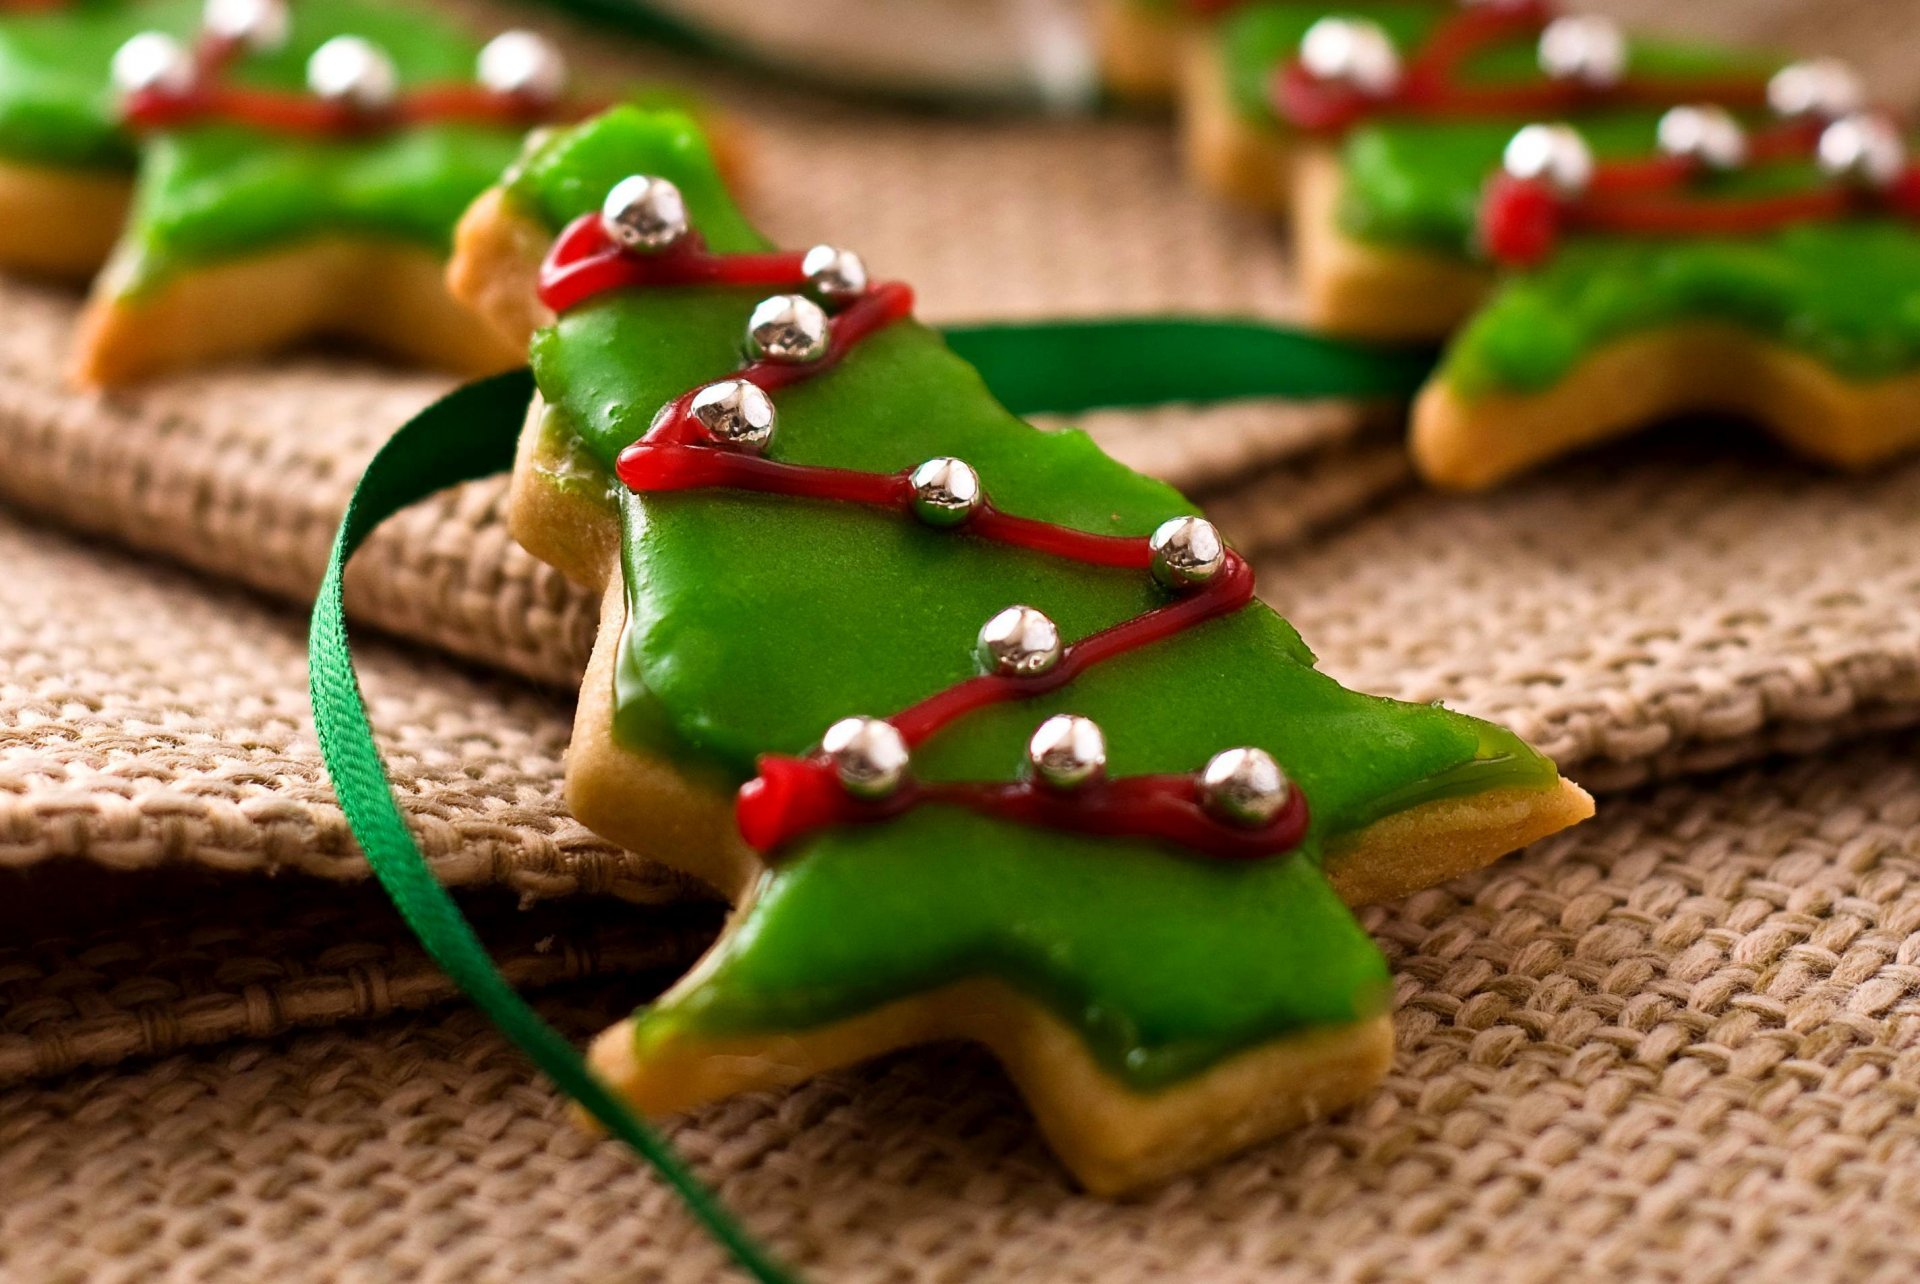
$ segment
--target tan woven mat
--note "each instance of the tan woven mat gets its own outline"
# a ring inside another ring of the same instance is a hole
[[[1920,746],[1905,737],[1615,803],[1606,816],[1487,871],[1365,916],[1395,966],[1400,1052],[1386,1088],[1355,1110],[1128,1204],[1089,1200],[1068,1190],[990,1061],[964,1048],[924,1048],[784,1094],[742,1098],[682,1120],[675,1138],[760,1234],[820,1279],[877,1281],[1200,1281],[1907,1280],[1920,1270],[1919,975],[1911,945],[1920,921]],[[39,1280],[216,1280],[704,1281],[718,1278],[716,1254],[620,1148],[577,1133],[560,1101],[470,1012],[168,1059],[129,1074],[87,1074],[0,1097],[0,1277]],[[602,988],[547,1008],[572,1033],[585,1034],[631,998]]]
[[[304,620],[232,591],[204,586],[175,571],[0,520],[0,817],[0,868],[79,858],[113,870],[140,870],[182,865],[226,873],[297,874],[333,881],[366,878],[321,769],[307,705]],[[571,729],[568,704],[498,682],[479,681],[372,646],[361,669],[369,706],[410,816],[440,879],[456,886],[498,884],[533,897],[592,891],[652,902],[676,893],[682,882],[601,842],[567,816],[559,796],[560,757]]]

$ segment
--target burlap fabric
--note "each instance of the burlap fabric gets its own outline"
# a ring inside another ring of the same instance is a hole
[[[368,879],[323,775],[306,708],[303,621],[236,592],[195,583],[181,573],[26,528],[0,515],[0,893],[0,1082],[225,1039],[445,1002],[452,993]],[[565,703],[372,646],[362,664],[367,695],[414,828],[440,879],[470,892],[485,935],[525,985],[685,964],[711,934],[717,915],[701,888],[600,841],[566,815],[557,783],[570,723]],[[567,895],[569,908],[516,909]]]
[[[1920,746],[1909,736],[1613,804],[1605,817],[1493,869],[1365,916],[1395,965],[1400,1052],[1385,1090],[1352,1112],[1126,1204],[1090,1200],[1068,1189],[990,1061],[962,1047],[924,1048],[784,1094],[741,1098],[679,1122],[674,1136],[761,1234],[820,1279],[881,1281],[1658,1280],[1905,1280],[1920,1268],[1920,1127],[1913,934],[1920,925]],[[659,1186],[615,1146],[575,1131],[557,1099],[470,1012],[172,1058],[125,1074],[86,1074],[8,1094],[0,1128],[0,1275],[26,1280],[714,1280],[718,1259]],[[547,1006],[572,1033],[585,1034],[631,996],[598,988]]]

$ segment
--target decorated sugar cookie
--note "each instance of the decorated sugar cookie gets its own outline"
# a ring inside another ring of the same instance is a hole
[[[1561,13],[1543,0],[1381,0],[1340,9],[1291,2],[1236,5],[1196,35],[1183,97],[1194,164],[1224,190],[1292,214],[1307,319],[1322,330],[1376,339],[1439,339],[1462,329],[1414,415],[1414,458],[1432,482],[1481,486],[1579,445],[1691,409],[1729,410],[1749,416],[1815,460],[1866,466],[1920,442],[1920,373],[1908,325],[1920,297],[1913,189],[1900,127],[1872,111],[1857,76],[1831,59],[1789,63],[1750,53],[1638,40],[1607,19]]]
[[[440,282],[451,230],[464,206],[514,154],[527,128],[565,112],[566,71],[557,52],[541,38],[514,32],[481,49],[464,35],[417,8],[357,0],[214,0],[198,33],[190,42],[156,31],[134,36],[115,53],[111,71],[120,114],[142,144],[139,193],[118,247],[95,289],[79,342],[75,372],[86,382],[113,383],[208,359],[265,350],[317,333],[363,339],[410,359],[470,371],[499,368],[515,356],[452,300]]]
[[[344,0],[13,0],[0,13],[0,265],[83,276],[112,251],[83,323],[74,367],[81,382],[114,383],[213,358],[269,350],[314,334],[360,338],[399,355],[467,372],[499,368],[519,355],[450,298],[441,281],[454,225],[467,204],[511,161],[528,129],[583,114],[563,58],[545,38],[518,30],[482,43],[418,6]]]
[[[1491,180],[1481,183],[1475,238],[1505,273],[1491,296],[1449,348],[1440,370],[1416,405],[1412,439],[1416,460],[1428,478],[1450,485],[1484,485],[1577,446],[1689,410],[1740,412],[1810,458],[1845,467],[1869,466],[1920,444],[1920,177],[1901,127],[1883,114],[1798,110],[1794,90],[1804,75],[1832,85],[1831,68],[1816,64],[1788,68],[1775,83],[1784,118],[1751,125],[1712,105],[1677,108],[1662,117],[1639,153],[1592,144],[1581,128],[1562,123],[1531,125],[1513,135]]]
[[[701,965],[661,1000],[603,1034],[592,1053],[600,1072],[646,1112],[676,1112],[739,1090],[786,1085],[904,1044],[951,1036],[980,1040],[1004,1061],[1065,1163],[1092,1189],[1122,1191],[1201,1163],[1361,1097],[1383,1075],[1391,1053],[1388,976],[1344,904],[1399,894],[1474,867],[1590,814],[1587,796],[1508,731],[1432,706],[1351,693],[1320,673],[1299,635],[1255,597],[1251,566],[1172,489],[1117,465],[1080,433],[1035,431],[994,403],[976,373],[912,316],[912,293],[841,247],[775,251],[741,217],[685,118],[623,109],[543,139],[462,226],[455,280],[510,333],[531,323],[536,399],[513,480],[512,526],[533,552],[605,594],[605,614],[577,714],[567,791],[578,818],[607,838],[701,876],[736,900],[732,923]]]

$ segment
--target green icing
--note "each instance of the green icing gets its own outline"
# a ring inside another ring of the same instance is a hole
[[[1668,240],[1583,239],[1570,242],[1540,269],[1509,279],[1453,343],[1443,366],[1443,375],[1462,394],[1541,391],[1562,379],[1583,356],[1610,340],[1675,322],[1714,321],[1745,327],[1812,357],[1842,376],[1858,379],[1893,376],[1920,367],[1920,238],[1907,222],[1862,219],[1796,226],[1757,238]]]
[[[1051,1005],[1117,1075],[1142,1088],[1168,1082],[1264,1038],[1378,1012],[1386,998],[1381,960],[1316,871],[1321,844],[1394,808],[1496,785],[1551,786],[1553,767],[1504,730],[1438,708],[1357,695],[1320,674],[1296,632],[1261,605],[1098,668],[1056,695],[975,715],[926,746],[915,765],[928,779],[1012,779],[1030,729],[1048,712],[1072,708],[1103,723],[1115,774],[1190,770],[1228,744],[1261,744],[1286,764],[1311,801],[1316,825],[1294,857],[1234,867],[1140,843],[1097,840],[930,807],[884,826],[842,828],[812,837],[773,870],[704,968],[643,1019],[641,1036],[809,1027],[964,976],[993,975]],[[1077,637],[1162,601],[1142,575],[1081,568],[858,508],[722,492],[620,498],[629,610],[615,690],[619,735],[737,784],[761,752],[804,752],[832,720],[852,712],[887,713],[972,674],[971,641],[981,621],[1013,600],[1036,605]],[[1006,509],[1092,530],[1138,535],[1189,506],[1175,491],[1109,460],[1081,432],[1040,432],[1011,417],[930,329],[906,322],[878,333],[829,374],[782,392],[775,459],[893,471],[940,453],[968,458]],[[553,412],[603,466],[640,435],[661,403],[739,366],[744,318],[761,291],[677,289],[615,293],[575,310],[534,340],[534,372]],[[553,226],[592,207],[615,180],[638,170],[680,182],[697,225],[720,250],[757,248],[682,121],[625,110],[547,140],[514,174],[515,197]]]
[[[1304,3],[1259,3],[1240,6],[1220,19],[1213,37],[1227,81],[1229,103],[1247,121],[1271,126],[1279,124],[1268,97],[1274,72],[1297,53],[1303,35],[1313,23],[1330,14],[1362,16],[1377,22],[1402,51],[1416,46],[1448,10],[1430,0],[1362,0],[1336,8],[1321,1]]]
[[[1811,357],[1843,377],[1870,380],[1920,368],[1920,237],[1910,223],[1891,219],[1856,218],[1794,226],[1750,237],[1570,237],[1542,266],[1504,276],[1492,299],[1452,342],[1441,373],[1461,395],[1538,392],[1552,386],[1599,345],[1664,325],[1698,321],[1738,325]],[[1339,216],[1344,231],[1364,240],[1463,257],[1475,255],[1475,225],[1482,188],[1512,133],[1512,122],[1426,122],[1379,121],[1352,132],[1343,147],[1344,183]],[[1702,198],[1763,196],[1801,190],[1822,180],[1811,163],[1769,163],[1702,180]],[[1656,113],[1585,115],[1577,123],[1600,158],[1646,156],[1654,150]]]
[[[132,142],[120,127],[108,70],[113,53],[131,36],[144,30],[162,30],[186,40],[199,28],[200,0],[152,0],[146,3],[125,3],[120,0],[81,0],[66,9],[0,15],[0,156],[10,161],[68,167],[132,168],[136,159]]]
[[[519,130],[434,123],[352,140],[303,140],[233,125],[216,124],[169,131],[145,147],[136,206],[118,261],[118,281],[126,294],[154,287],[183,267],[320,235],[341,233],[388,237],[445,252],[460,214],[513,161],[522,139]],[[360,0],[302,0],[292,6],[293,28],[289,43],[273,53],[247,55],[227,73],[240,84],[302,91],[307,58],[328,37],[349,33],[365,36],[390,53],[404,86],[471,78],[478,44],[458,29],[411,6]]]
[[[1343,182],[1338,217],[1343,231],[1364,240],[1465,256],[1476,254],[1477,215],[1485,180],[1499,166],[1504,149],[1518,127],[1512,120],[1451,122],[1383,120],[1353,130],[1342,145]],[[1638,110],[1581,117],[1580,129],[1599,158],[1643,156],[1652,151],[1658,113]]]
[[[1174,1082],[1278,1031],[1344,1024],[1385,1010],[1390,994],[1385,963],[1304,852],[1253,866],[1202,866],[1138,844],[1073,842],[1015,843],[1005,827],[975,815],[926,809],[891,824],[838,833],[774,875],[707,967],[640,1025],[640,1049],[683,1030],[800,1029],[955,981],[986,975],[1004,978],[1074,1024],[1100,1062],[1138,1089]]]

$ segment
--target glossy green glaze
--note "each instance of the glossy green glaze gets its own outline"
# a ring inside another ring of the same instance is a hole
[[[974,715],[924,748],[916,767],[927,778],[1013,778],[1031,727],[1055,709],[1083,711],[1107,728],[1114,773],[1194,770],[1215,750],[1241,742],[1271,748],[1308,793],[1316,821],[1310,841],[1292,857],[1234,867],[1142,843],[1097,840],[931,807],[885,825],[815,835],[768,875],[707,964],[643,1019],[640,1036],[810,1027],[965,976],[994,976],[1050,1005],[1114,1073],[1141,1088],[1167,1083],[1265,1038],[1380,1012],[1387,996],[1381,960],[1317,873],[1320,845],[1394,808],[1472,788],[1552,785],[1554,769],[1505,731],[1434,707],[1353,694],[1319,673],[1294,630],[1262,605],[1099,668],[1054,697]],[[736,784],[761,752],[804,752],[838,716],[888,713],[972,673],[971,642],[980,623],[1013,600],[1036,604],[1077,637],[1163,600],[1142,575],[1077,567],[853,507],[729,493],[620,497],[629,609],[615,689],[620,736]],[[968,458],[1006,509],[1092,530],[1139,535],[1189,506],[1175,491],[1115,464],[1079,432],[1040,432],[1011,417],[931,331],[910,322],[881,331],[827,375],[783,392],[772,458],[875,470],[902,469],[941,452]],[[577,309],[534,340],[533,368],[554,416],[606,467],[672,396],[737,368],[753,290],[667,289],[616,293]],[[513,194],[552,226],[593,207],[612,182],[635,171],[665,174],[683,186],[697,226],[722,251],[757,247],[682,120],[624,110],[550,140],[515,172]]]
[[[1445,358],[1442,374],[1463,395],[1536,392],[1552,387],[1585,356],[1609,341],[1675,323],[1710,320],[1740,326],[1813,358],[1841,376],[1866,381],[1920,370],[1920,234],[1905,221],[1852,220],[1788,228],[1759,238],[1673,241],[1611,239],[1573,241],[1542,268],[1506,281],[1456,340]]]
[[[159,134],[145,147],[134,214],[116,262],[116,280],[128,295],[152,288],[183,268],[331,233],[388,238],[444,252],[461,212],[516,157],[522,135],[518,129],[439,124],[419,126],[354,140],[303,140],[237,126],[205,125]],[[273,53],[246,56],[228,74],[242,84],[301,90],[307,58],[325,40],[337,34],[360,34],[388,51],[407,85],[471,79],[479,43],[418,6],[359,0],[301,0],[292,6],[294,32],[286,47]]]
[[[143,4],[120,0],[81,0],[69,7],[45,12],[0,14],[0,160],[61,167],[133,169],[136,149],[119,124],[108,68],[113,54],[129,37],[143,30],[162,30],[186,40],[198,29],[200,0],[149,0]]]
[[[1443,362],[1442,375],[1462,395],[1539,392],[1556,384],[1582,358],[1608,341],[1672,323],[1703,320],[1737,325],[1812,357],[1844,377],[1866,380],[1920,368],[1920,234],[1909,222],[1855,218],[1736,238],[1570,237],[1540,269],[1504,275],[1492,299],[1454,340]],[[1474,255],[1476,213],[1485,177],[1498,166],[1511,124],[1381,122],[1353,132],[1343,148],[1344,186],[1339,216],[1345,231],[1364,240],[1462,257]],[[1811,163],[1773,163],[1702,181],[1703,199],[1748,197],[1802,190],[1822,181]],[[1577,122],[1600,158],[1651,154],[1657,117],[1650,112],[1585,116]]]

